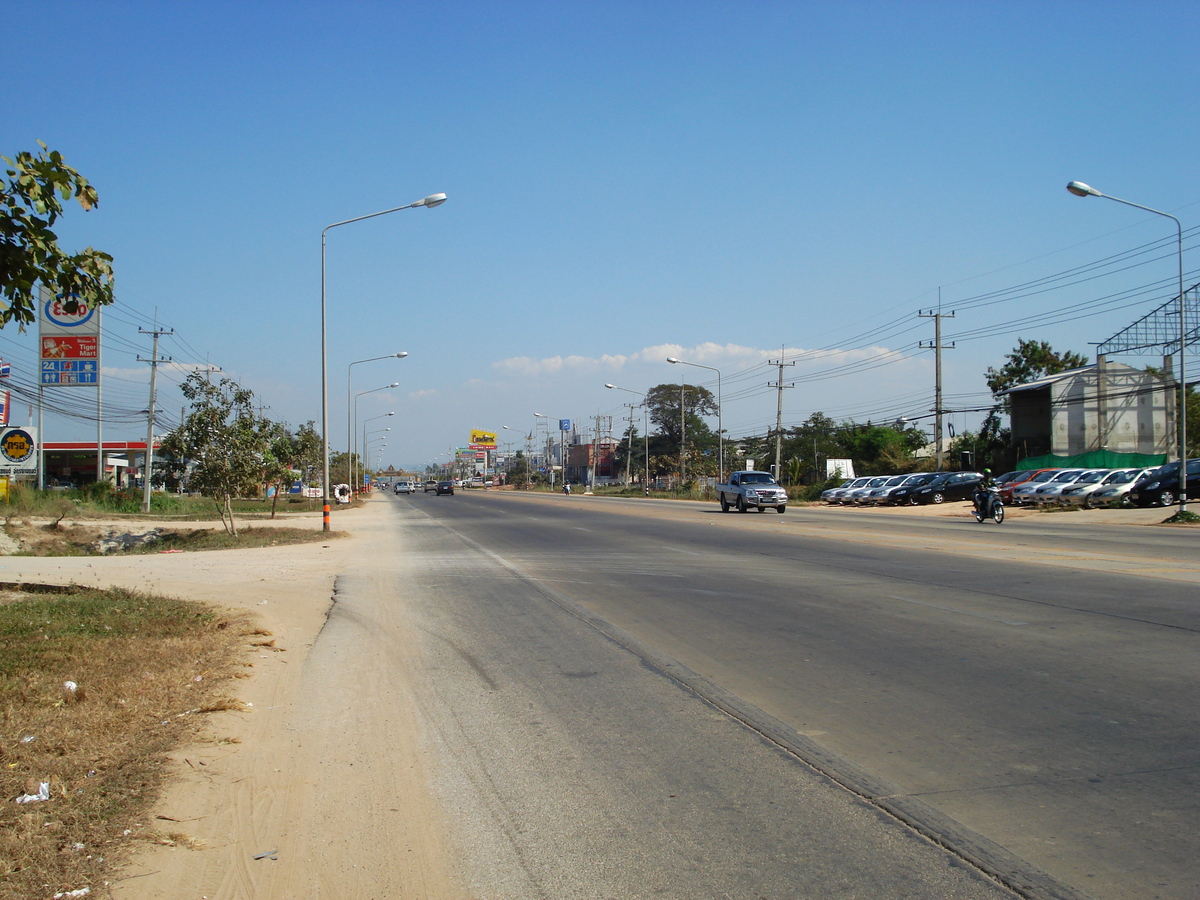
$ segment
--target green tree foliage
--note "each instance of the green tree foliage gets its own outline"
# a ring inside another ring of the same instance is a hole
[[[114,298],[112,256],[89,247],[77,254],[67,254],[60,249],[53,227],[64,211],[64,201],[75,199],[86,212],[98,204],[98,193],[78,172],[64,163],[60,154],[41,144],[42,150],[36,155],[26,151],[18,153],[15,159],[2,157],[8,165],[5,180],[0,185],[0,295],[4,304],[0,311],[0,327],[15,319],[22,327],[36,320],[38,304],[36,292],[39,281],[63,300],[67,312],[75,312],[78,304],[93,307],[111,304]]]
[[[1001,396],[1004,391],[1016,386],[1030,383],[1046,376],[1088,365],[1088,357],[1069,351],[1059,353],[1053,350],[1048,343],[1019,339],[1017,348],[1006,356],[1007,362],[999,369],[988,367],[985,378],[987,384],[999,406],[1007,410],[1007,399]]]
[[[718,464],[716,432],[701,417],[717,415],[718,409],[716,399],[712,392],[700,386],[667,383],[654,386],[646,394],[646,403],[650,420],[658,429],[658,435],[651,441],[652,475],[678,470],[682,424],[686,422],[687,464],[688,475],[716,474]],[[655,456],[665,458],[673,456],[675,460],[660,472],[654,471],[653,460]],[[681,422],[681,398],[683,405],[683,414]]]
[[[833,458],[848,458],[854,461],[856,470],[863,474],[880,473],[902,473],[917,470],[918,463],[913,454],[927,443],[927,436],[916,427],[881,426],[870,423],[838,422],[820,412],[815,412],[801,425],[785,429],[781,442],[782,479],[789,484],[812,484],[825,482],[825,460]],[[744,456],[754,459],[757,468],[765,468],[774,463],[775,439],[773,432],[765,437],[747,439],[741,443]]]
[[[216,501],[223,525],[228,533],[237,535],[231,507],[232,497],[257,493],[264,479],[270,447],[269,429],[253,411],[253,393],[226,377],[214,385],[201,374],[193,371],[180,388],[190,402],[191,410],[179,428],[164,438],[163,449],[171,460],[177,477],[185,470],[189,486]]]

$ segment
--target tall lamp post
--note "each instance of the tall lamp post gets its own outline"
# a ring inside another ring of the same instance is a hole
[[[398,383],[391,383],[378,388],[360,392],[354,395],[353,406],[354,415],[353,417],[354,425],[357,426],[357,404],[360,397],[369,394],[391,389],[398,387]],[[349,449],[348,472],[353,482],[353,463],[355,454],[357,447],[357,442]]]
[[[402,359],[408,356],[407,350],[396,353],[352,362],[348,365],[347,384],[347,441],[348,453],[352,452],[353,447],[352,402],[352,366],[367,362],[393,358]]]
[[[1178,430],[1179,482],[1179,510],[1181,514],[1187,512],[1187,408],[1186,377],[1186,311],[1184,287],[1184,273],[1182,227],[1180,220],[1171,214],[1103,193],[1081,182],[1073,181],[1067,185],[1067,191],[1081,198],[1091,196],[1105,198],[1132,207],[1168,218],[1175,222],[1177,229],[1179,300],[1179,393],[1178,410],[1179,426]]]
[[[646,394],[624,388],[611,383],[606,383],[604,388],[620,390],[640,396],[644,400],[641,404],[644,414],[644,436],[645,458],[644,490],[648,496],[649,490],[649,465],[648,442],[648,407],[645,401]],[[629,453],[631,458],[632,453],[631,440],[630,441]]]
[[[330,532],[329,442],[328,433],[328,374],[327,351],[326,278],[326,236],[328,231],[333,228],[406,209],[420,207],[432,208],[440,205],[446,201],[447,197],[445,193],[437,193],[406,205],[330,224],[323,229],[321,235],[321,365],[322,387],[322,424],[321,428],[323,471],[322,497],[323,507],[323,531]]]
[[[366,457],[366,449],[367,425],[372,421],[382,418],[390,417],[395,415],[394,411],[390,412],[366,419],[363,426],[363,457],[364,473],[365,475]],[[381,431],[390,432],[391,427],[382,429]],[[373,434],[379,432],[370,432]]]
[[[719,476],[718,483],[724,483],[723,435],[722,418],[721,373],[717,368],[670,357],[666,360],[672,364],[680,364],[707,369],[717,373],[718,385],[718,437],[719,459]]]

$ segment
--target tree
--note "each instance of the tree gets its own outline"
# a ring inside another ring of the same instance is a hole
[[[4,302],[0,314],[0,327],[15,319],[23,328],[37,319],[38,302],[35,292],[39,282],[63,299],[63,306],[71,314],[81,304],[89,308],[111,304],[114,298],[112,256],[89,247],[78,254],[66,254],[59,248],[56,235],[51,229],[64,211],[63,201],[76,200],[86,212],[98,204],[98,193],[78,172],[63,162],[61,155],[39,142],[42,149],[36,156],[28,151],[19,152],[15,159],[1,156],[11,168],[6,169],[6,179],[0,186],[0,296]]]
[[[232,497],[257,492],[263,481],[268,446],[267,429],[263,427],[263,420],[253,412],[253,393],[226,377],[214,386],[203,374],[192,372],[180,388],[191,404],[191,410],[179,428],[169,434],[163,442],[163,450],[171,456],[173,466],[183,468],[190,486],[216,501],[223,525],[229,534],[237,534],[231,506]]]
[[[1007,410],[1007,399],[1002,397],[1003,392],[1018,385],[1027,384],[1049,375],[1088,365],[1088,357],[1069,351],[1057,354],[1048,343],[1019,339],[1017,348],[1006,356],[1007,362],[999,370],[989,367],[985,376],[987,384],[998,404]]]

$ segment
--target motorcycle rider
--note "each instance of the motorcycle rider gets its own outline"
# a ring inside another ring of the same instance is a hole
[[[995,491],[995,482],[992,477],[992,470],[986,467],[983,471],[983,478],[977,487],[974,496],[974,507],[976,511],[986,516],[990,510],[986,507],[988,495]]]

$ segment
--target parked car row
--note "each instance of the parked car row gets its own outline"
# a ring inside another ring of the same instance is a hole
[[[1179,500],[1179,463],[1173,462],[1160,467],[1105,469],[1066,468],[1039,470],[1033,473],[1018,473],[1026,479],[1003,486],[1000,494],[1008,504],[1023,506],[1080,506],[1089,508],[1116,507],[1124,505],[1170,507]],[[1200,497],[1200,460],[1188,460],[1186,489],[1188,499]]]
[[[1170,507],[1179,501],[1179,462],[1174,462],[1155,468],[1090,469],[1086,468],[1049,468],[1008,472],[993,480],[1002,502],[1011,506],[1077,506],[1089,508],[1118,507],[1125,505]],[[983,476],[976,472],[942,472],[857,477],[824,492],[819,499],[831,505],[861,506],[940,503],[958,500],[971,500]],[[1186,488],[1188,499],[1200,498],[1200,459],[1188,459]]]
[[[839,486],[823,492],[820,499],[832,505],[892,505],[909,504],[913,505],[936,504],[960,500],[972,500],[976,489],[984,476],[977,472],[926,472],[906,475],[867,476],[851,479]]]

